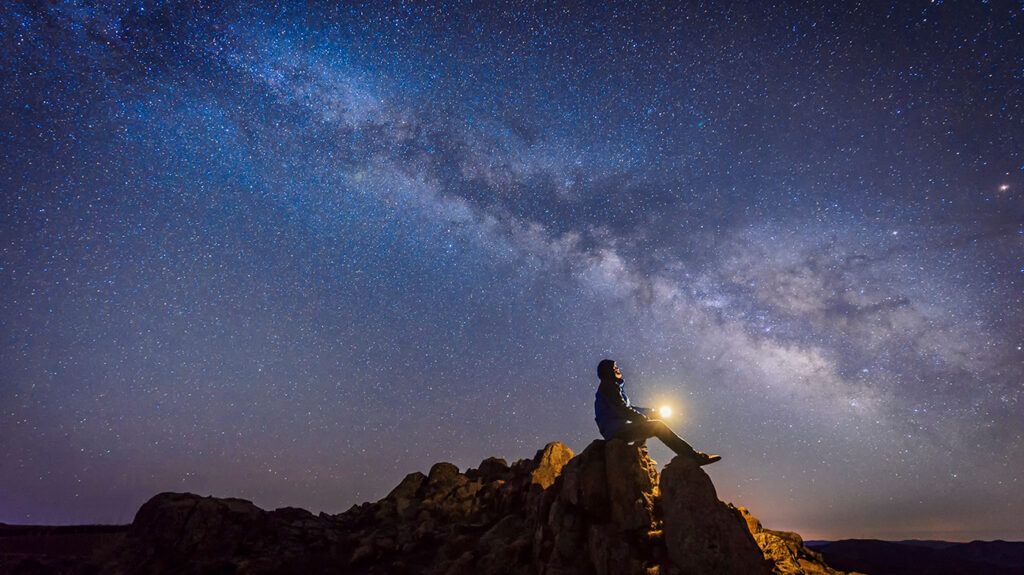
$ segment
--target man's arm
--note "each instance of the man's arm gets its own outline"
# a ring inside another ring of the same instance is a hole
[[[648,419],[647,415],[643,412],[632,406],[628,405],[617,385],[611,384],[607,385],[603,384],[598,389],[606,399],[611,407],[620,417],[630,420],[638,420],[642,421]]]
[[[643,412],[647,418],[659,418],[659,411],[654,408],[650,408],[635,406],[631,406],[635,409],[639,410]]]

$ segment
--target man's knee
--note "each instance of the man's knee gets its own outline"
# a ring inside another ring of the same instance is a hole
[[[648,424],[653,431],[657,433],[662,433],[669,430],[668,426],[663,420],[657,419],[648,420]]]

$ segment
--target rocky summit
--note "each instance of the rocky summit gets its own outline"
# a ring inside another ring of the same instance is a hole
[[[411,473],[382,500],[356,506],[336,516],[287,507],[267,512],[242,499],[204,497],[189,493],[159,493],[141,507],[120,542],[95,556],[86,571],[121,574],[314,574],[318,573],[467,575],[482,574],[612,575],[617,574],[837,574],[795,534],[764,529],[747,511],[719,500],[712,482],[701,468],[678,456],[659,474],[646,450],[620,441],[596,441],[577,456],[562,443],[549,443],[532,458],[510,464],[492,457],[464,473],[450,463],[436,463],[427,474]]]

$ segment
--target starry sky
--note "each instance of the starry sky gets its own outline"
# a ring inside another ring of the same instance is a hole
[[[384,496],[406,474],[448,460],[465,470],[488,456],[522,459],[554,439],[579,451],[598,436],[592,414],[598,360],[617,359],[634,404],[675,407],[669,423],[698,449],[724,455],[709,471],[722,499],[749,507],[769,528],[794,530],[809,538],[1024,539],[1024,177],[1024,4],[1017,2],[797,2],[500,4],[196,3],[88,3],[4,2],[0,37],[0,522],[33,524],[128,523],[142,503],[160,490],[243,497],[267,509],[288,505],[332,513]],[[663,465],[671,454],[654,440],[650,452]]]

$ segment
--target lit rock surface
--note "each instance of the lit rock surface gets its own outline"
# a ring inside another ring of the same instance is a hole
[[[765,557],[772,562],[774,573],[781,575],[842,575],[843,572],[833,569],[826,564],[822,555],[804,546],[801,536],[793,532],[787,532],[764,529],[758,519],[750,514],[747,509],[740,507],[739,511],[745,520],[748,529],[763,552]]]

